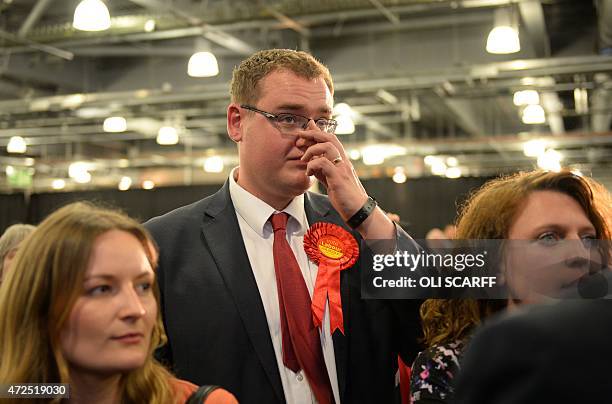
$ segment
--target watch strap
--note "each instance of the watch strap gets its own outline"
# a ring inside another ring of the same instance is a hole
[[[374,198],[369,197],[365,203],[346,223],[353,229],[355,229],[361,225],[369,216],[373,211],[376,208],[377,204]]]

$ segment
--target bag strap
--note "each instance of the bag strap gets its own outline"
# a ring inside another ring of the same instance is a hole
[[[202,385],[195,391],[190,395],[185,404],[200,404],[204,403],[208,396],[215,390],[219,388],[219,386],[213,385]]]

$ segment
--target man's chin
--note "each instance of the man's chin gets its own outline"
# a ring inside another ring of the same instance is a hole
[[[302,194],[306,192],[310,188],[312,183],[317,180],[312,177],[306,176],[305,171],[301,175],[297,175],[291,182],[286,189],[291,189],[291,193],[294,197]]]

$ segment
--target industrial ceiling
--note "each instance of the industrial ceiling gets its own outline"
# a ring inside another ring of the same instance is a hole
[[[221,182],[237,161],[236,147],[226,136],[225,109],[229,101],[228,85],[233,67],[254,50],[278,47],[308,50],[329,67],[335,80],[335,101],[351,105],[356,131],[340,136],[362,177],[390,176],[400,168],[409,178],[435,174],[425,156],[436,156],[460,169],[461,175],[486,176],[535,167],[536,158],[524,155],[524,142],[536,139],[562,154],[561,164],[577,169],[612,185],[612,0],[466,0],[444,1],[420,0],[222,0],[106,0],[111,19],[109,30],[89,33],[72,28],[72,19],[79,0],[0,0],[0,165],[7,174],[0,177],[0,192],[49,190],[57,179],[64,180],[64,190],[117,186],[123,176],[130,178],[134,188],[149,180],[157,186]],[[518,53],[498,55],[485,52],[485,43],[501,11],[518,27],[521,49]],[[216,77],[194,78],[186,75],[189,56],[203,47],[217,55],[220,73]],[[512,103],[515,91],[536,90],[546,116],[543,124],[525,124],[520,116],[525,108]],[[176,145],[160,146],[155,139],[162,126],[175,126],[180,139]],[[102,122],[111,115],[125,117],[128,127],[121,133],[105,133]],[[69,177],[70,163],[82,162],[92,179],[79,182]],[[26,153],[9,153],[5,148],[13,136],[21,136],[27,145]],[[207,172],[203,168],[209,159],[224,163],[220,172]],[[384,157],[383,161],[363,163],[369,148]]]

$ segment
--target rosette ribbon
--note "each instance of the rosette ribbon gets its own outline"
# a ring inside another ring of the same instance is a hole
[[[312,301],[311,309],[315,326],[321,327],[325,308],[326,301],[329,301],[330,323],[330,331],[332,335],[338,328],[344,335],[344,330],[341,295],[340,290],[340,272],[354,265],[359,255],[359,247],[354,237],[348,231],[337,225],[323,222],[319,222],[312,225],[304,237],[304,249],[310,259],[319,266]]]

